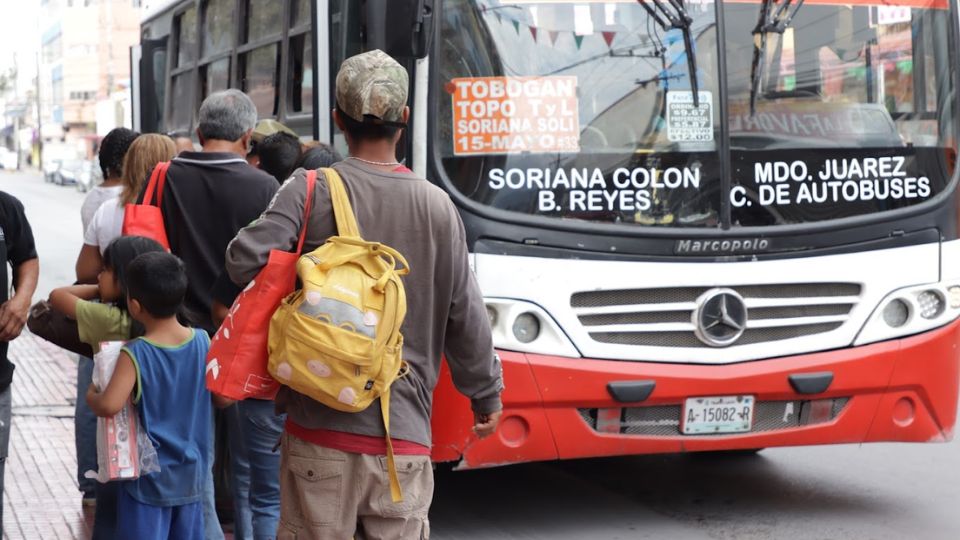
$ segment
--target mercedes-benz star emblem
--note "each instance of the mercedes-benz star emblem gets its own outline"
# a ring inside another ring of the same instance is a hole
[[[724,288],[717,288],[705,292],[697,301],[697,306],[693,314],[693,322],[696,336],[704,343],[713,347],[724,347],[732,345],[741,337],[747,327],[747,309],[743,299],[735,290]]]

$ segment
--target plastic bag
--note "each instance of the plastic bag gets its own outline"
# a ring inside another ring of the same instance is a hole
[[[160,470],[157,453],[147,434],[142,428],[137,409],[129,397],[120,412],[109,418],[97,418],[97,445],[98,471],[85,471],[85,477],[95,479],[102,483],[117,480],[131,480]],[[94,356],[94,366],[93,381],[99,389],[105,388],[111,379],[124,341],[101,342],[101,351]]]

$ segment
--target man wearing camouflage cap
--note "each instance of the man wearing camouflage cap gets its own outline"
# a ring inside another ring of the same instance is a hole
[[[433,492],[430,425],[431,399],[444,353],[457,388],[471,400],[476,420],[473,430],[481,438],[495,432],[501,411],[502,371],[493,351],[491,333],[482,297],[469,265],[463,224],[447,193],[418,177],[397,160],[397,146],[410,114],[407,104],[408,78],[406,70],[382,51],[371,51],[345,60],[337,76],[334,121],[346,137],[350,156],[335,167],[344,182],[364,239],[383,243],[399,250],[411,264],[411,273],[404,279],[408,311],[401,330],[405,339],[403,354],[411,372],[391,385],[391,435],[403,496],[402,503],[392,502],[385,464],[386,445],[379,403],[359,413],[341,413],[284,387],[277,396],[277,407],[288,414],[281,450],[281,519],[279,536],[337,539],[364,538],[429,539],[428,512]],[[272,249],[290,251],[296,246],[306,198],[305,172],[299,169],[278,193],[277,197],[259,221],[240,231],[227,250],[227,270],[236,285],[245,286],[265,264]],[[328,188],[321,172],[313,194],[313,208],[307,222],[305,252],[317,248],[336,232]]]

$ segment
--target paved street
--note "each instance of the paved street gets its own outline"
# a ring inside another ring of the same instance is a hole
[[[946,444],[845,446],[765,450],[756,456],[652,456],[527,465],[470,472],[438,472],[436,496],[431,516],[434,539],[668,539],[953,540],[960,537],[960,441]],[[19,365],[14,383],[14,429],[7,471],[4,522],[7,538],[82,538],[84,528],[73,477],[72,423],[69,419],[73,375],[70,360],[28,337],[16,342],[10,352]],[[79,208],[82,196],[72,188],[44,184],[38,175],[0,172],[0,188],[19,197],[25,204],[39,244],[42,272],[38,298],[56,285],[72,281],[74,261],[81,242]]]

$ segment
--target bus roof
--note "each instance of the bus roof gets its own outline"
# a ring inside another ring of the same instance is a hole
[[[147,0],[144,4],[141,14],[141,24],[145,23],[163,12],[168,10],[184,0]]]

